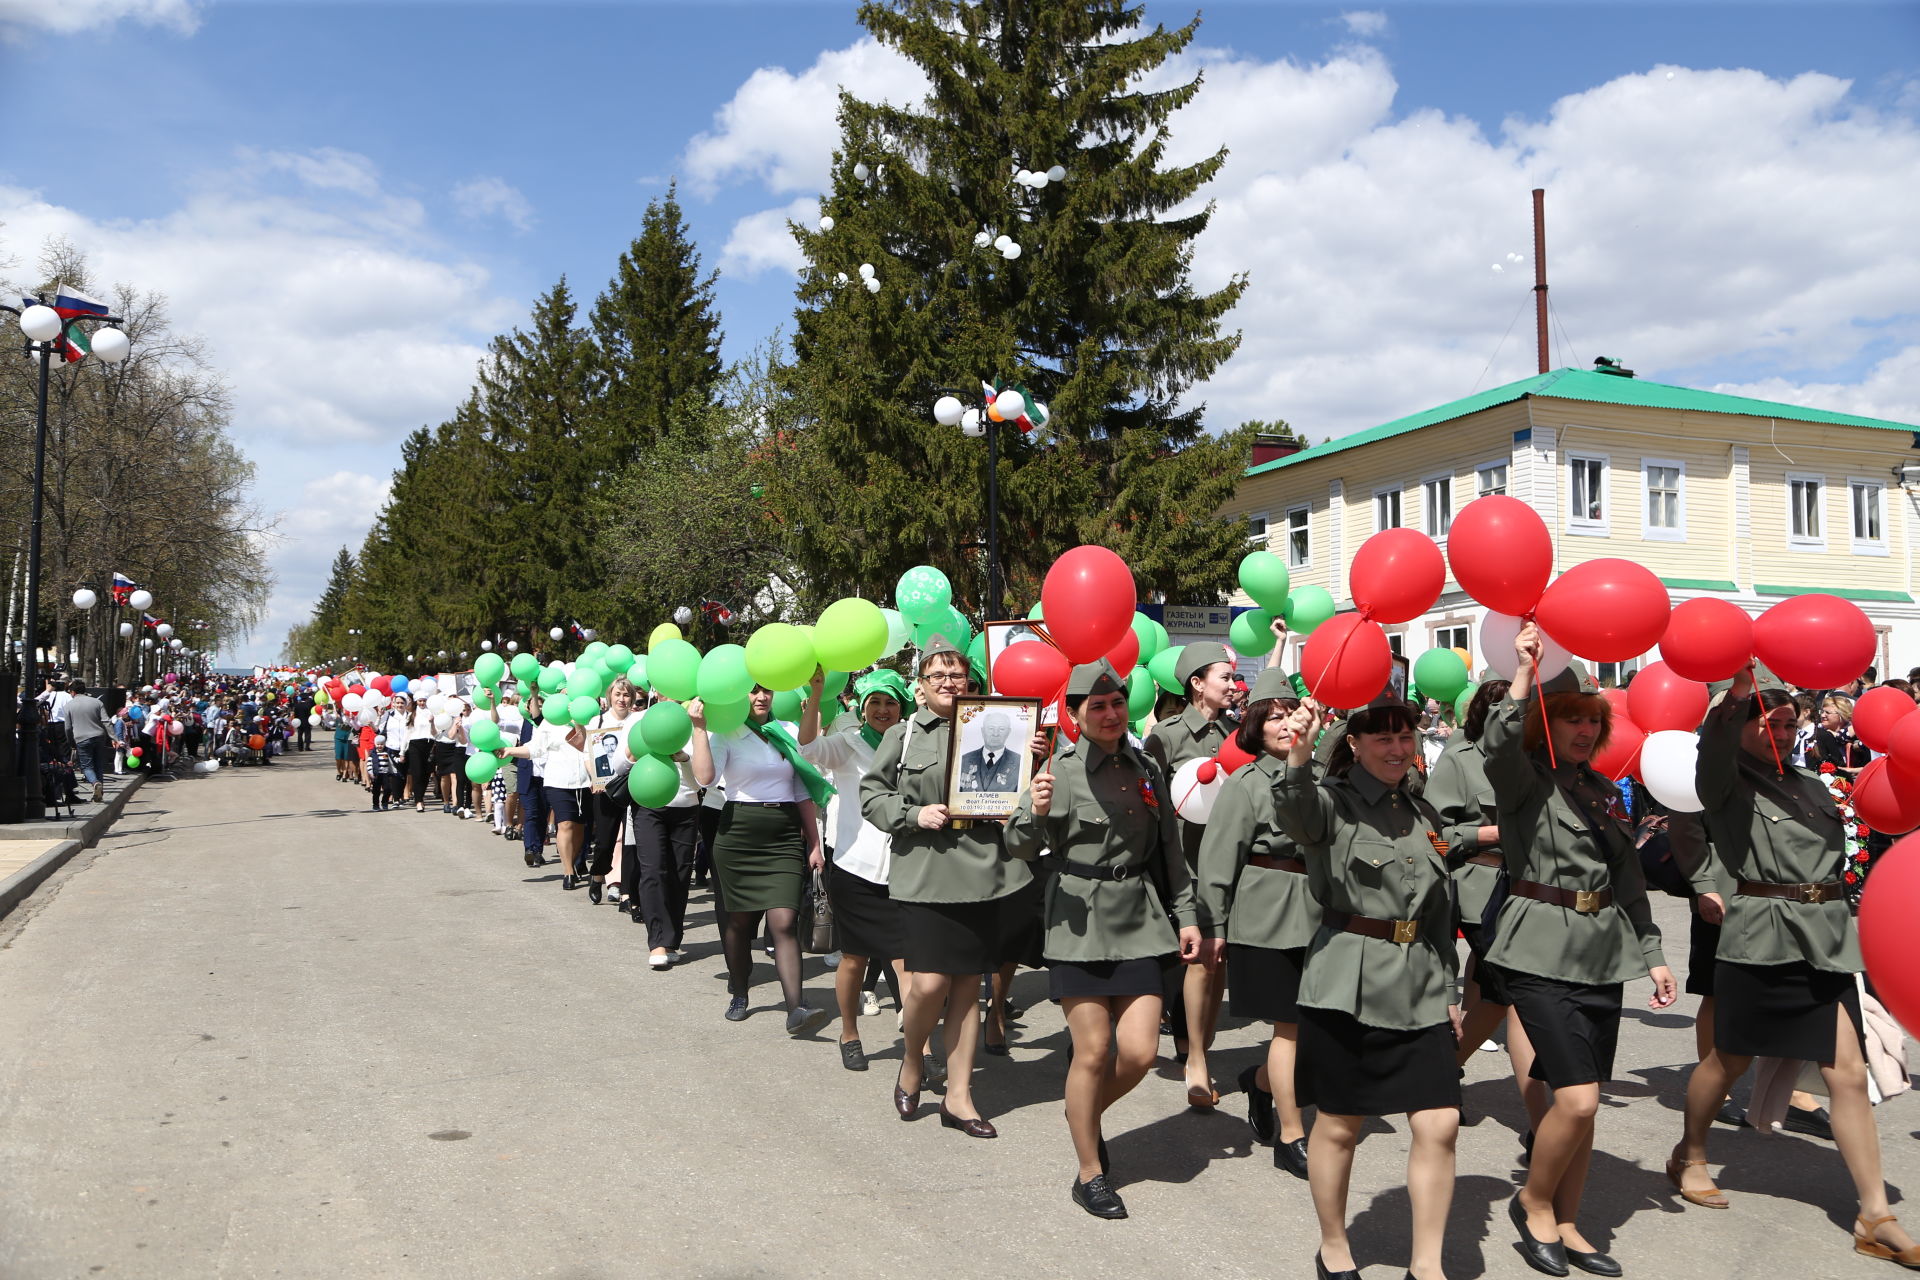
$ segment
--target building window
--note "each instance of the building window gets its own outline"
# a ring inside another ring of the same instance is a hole
[[[1391,654],[1396,658],[1405,658],[1405,632],[1400,629],[1386,632]]]
[[[1642,667],[1642,659],[1636,658],[1620,662],[1596,662],[1595,680],[1602,688],[1615,688],[1624,687],[1630,681],[1630,677]]]
[[[1469,625],[1464,624],[1435,627],[1433,634],[1433,647],[1444,649],[1458,649],[1471,653]]]
[[[1376,532],[1402,526],[1402,491],[1398,488],[1375,491]]]
[[[1606,483],[1607,461],[1605,457],[1569,455],[1569,523],[1574,532],[1605,533],[1608,516],[1606,504]]]
[[[1685,466],[1683,462],[1667,459],[1643,458],[1642,473],[1645,496],[1645,509],[1643,515],[1643,537],[1655,540],[1685,540],[1685,509],[1684,498]]]
[[[1247,518],[1248,526],[1247,542],[1264,549],[1268,541],[1268,518],[1265,512],[1249,514]]]
[[[1309,523],[1311,509],[1305,505],[1287,510],[1286,555],[1289,568],[1299,568],[1309,566],[1311,558],[1311,549]]]
[[[1423,485],[1423,504],[1427,535],[1437,540],[1444,540],[1450,528],[1453,516],[1451,491],[1452,481],[1451,475],[1427,479]]]
[[[1885,519],[1885,485],[1876,480],[1852,479],[1849,484],[1851,526],[1853,549],[1856,553],[1871,554],[1887,554],[1887,549],[1884,535]]]
[[[1508,463],[1499,463],[1480,467],[1477,472],[1477,497],[1507,494],[1508,478]]]
[[[1803,549],[1825,549],[1825,530],[1823,512],[1824,476],[1788,473],[1786,477],[1787,488],[1789,545]]]

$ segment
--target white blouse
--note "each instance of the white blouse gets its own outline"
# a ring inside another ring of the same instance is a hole
[[[709,746],[717,781],[725,784],[728,800],[767,803],[803,801],[808,797],[793,768],[780,753],[746,725],[726,735],[708,733]]]
[[[891,837],[865,820],[860,813],[859,792],[861,779],[872,763],[875,753],[862,736],[858,723],[848,729],[819,736],[812,742],[800,746],[801,755],[829,774],[837,793],[828,805],[827,828],[831,832],[832,860],[839,867],[871,883],[887,884],[891,858]]]
[[[588,762],[586,753],[565,741],[573,726],[542,723],[535,730],[529,744],[531,758],[537,762],[545,786],[565,790],[578,790],[589,786]]]

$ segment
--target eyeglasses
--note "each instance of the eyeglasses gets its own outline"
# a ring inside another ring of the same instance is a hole
[[[932,685],[964,685],[968,677],[962,673],[934,673],[930,674],[923,674],[920,678],[923,682]]]

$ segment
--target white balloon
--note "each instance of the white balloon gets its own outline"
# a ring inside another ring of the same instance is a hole
[[[1041,189],[1048,185],[1049,179],[1049,174],[1043,171],[1033,173],[1028,180],[1028,185],[1035,190]]]
[[[161,638],[167,638],[172,636],[174,632],[174,628],[168,623],[162,622],[156,626],[155,631],[157,636]]]
[[[1065,180],[1067,173],[1065,167],[1057,164],[1046,170],[1046,175],[1051,182],[1060,182]]]
[[[359,694],[349,693],[341,701],[342,709],[349,713],[357,713],[362,709],[363,700]]]
[[[862,279],[873,279],[877,271],[871,263],[861,263],[858,269],[858,273]]]
[[[145,610],[153,604],[153,597],[151,593],[143,589],[139,589],[132,592],[128,599],[129,607],[140,610]]]
[[[992,244],[993,238],[990,232],[984,230],[975,234],[974,243],[977,247],[985,248]]]
[[[1010,241],[1001,251],[1004,258],[1009,261],[1019,258],[1022,252],[1022,247],[1019,243]]]
[[[443,712],[433,716],[433,726],[436,732],[444,734],[450,730],[453,721],[451,716]]]
[[[430,676],[424,676],[409,682],[408,691],[416,700],[432,697],[438,690],[437,680]]]
[[[493,642],[490,640],[483,640],[480,645],[482,651],[491,651],[493,647]]]
[[[876,278],[869,277],[865,282],[867,290],[871,293],[878,293],[881,288],[881,282]]]
[[[1482,622],[1479,635],[1480,650],[1485,655],[1487,663],[1502,679],[1514,679],[1517,661],[1513,646],[1523,623],[1518,617],[1490,611]],[[1545,651],[1541,660],[1538,678],[1542,681],[1550,680],[1567,669],[1572,655],[1542,630]]]
[[[175,650],[181,650],[184,646],[184,642],[178,638],[174,638],[169,641],[169,647]]]
[[[980,411],[976,408],[969,408],[964,411],[960,421],[961,429],[966,436],[979,437],[984,436],[985,430],[982,423]]]
[[[140,648],[150,650],[153,646],[153,642],[151,638],[142,638],[140,642]]]
[[[942,425],[951,427],[959,424],[965,411],[965,406],[955,397],[949,395],[938,398],[933,407],[933,415],[936,421]]]
[[[1004,250],[1007,245],[1012,242],[1010,236],[1003,233],[994,238],[991,243],[995,248]]]
[[[865,163],[856,163],[853,169],[853,176],[860,181],[866,181],[870,175],[870,171],[868,167]]]
[[[1021,168],[1015,172],[1013,181],[1021,185],[1028,185],[1034,175],[1028,170]]]
[[[682,605],[675,609],[673,619],[676,624],[683,626],[690,624],[693,619],[693,611],[690,607]]]
[[[1225,785],[1226,773],[1208,758],[1195,758],[1178,767],[1170,785],[1176,814],[1187,821],[1204,825],[1209,820],[1213,807]],[[1200,781],[1200,771],[1204,766],[1211,766],[1212,780],[1205,782]]]
[[[835,220],[830,216],[822,216],[819,222],[819,228],[822,233],[833,231],[835,224]]]
[[[425,699],[426,708],[432,713],[440,713],[446,709],[447,700],[444,694],[435,693]]]
[[[519,647],[516,641],[509,640],[506,646],[508,652],[517,652]]]
[[[91,609],[97,602],[98,598],[95,592],[87,588],[80,588],[73,593],[72,602],[76,608],[84,610]]]
[[[848,283],[848,276],[843,272],[836,272],[836,283],[840,285],[844,285]]]
[[[550,629],[549,633],[550,639],[558,641],[564,638],[564,630],[557,626]]]
[[[363,698],[363,706],[369,707],[375,710],[383,710],[391,703],[390,696],[376,692],[367,693]]]
[[[1664,730],[1647,735],[1640,756],[1641,779],[1657,801],[1673,812],[1694,813],[1703,811],[1704,807],[1697,794],[1696,773],[1698,761],[1699,740],[1694,732],[1683,730]]]
[[[318,727],[322,724],[322,716],[317,712],[309,715],[308,722],[311,726]]]
[[[118,633],[122,638],[129,637],[133,634],[133,624],[129,622],[123,622],[119,624]]]

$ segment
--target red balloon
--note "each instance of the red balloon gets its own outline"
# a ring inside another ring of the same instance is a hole
[[[1465,504],[1449,528],[1447,557],[1455,580],[1469,596],[1494,611],[1522,617],[1533,610],[1552,576],[1553,550],[1550,535],[1538,514],[1524,502],[1506,495],[1489,495]]]
[[[1129,631],[1136,606],[1136,589],[1131,571],[1117,554],[1104,547],[1085,545],[1073,548],[1058,558],[1048,572],[1042,586],[1042,607],[1048,632],[1072,665],[1095,662],[1120,644],[1122,635]]]
[[[1754,654],[1782,680],[1805,689],[1837,688],[1859,677],[1874,660],[1878,637],[1869,618],[1854,604],[1834,596],[1818,593],[1784,599],[1763,612],[1754,622]]]
[[[1710,683],[1731,678],[1750,661],[1753,650],[1753,623],[1751,617],[1735,604],[1713,597],[1701,597],[1675,606],[1660,644],[1663,661],[1677,674],[1686,679]]]
[[[1639,656],[1658,644],[1667,628],[1672,606],[1665,587],[1651,571],[1636,562],[1615,558],[1602,558],[1579,564],[1559,576],[1544,591],[1535,609],[1536,622],[1555,640],[1573,654],[1596,661],[1621,661]]]
[[[1601,690],[1601,696],[1611,705],[1616,722],[1623,717],[1630,718],[1629,709],[1629,694],[1627,690],[1615,687]]]
[[[1673,672],[1666,662],[1651,663],[1635,676],[1629,690],[1629,709],[1632,721],[1649,732],[1697,729],[1707,712],[1711,696],[1706,684],[1684,678]]]
[[[1896,780],[1912,790],[1920,791],[1920,717],[1909,716],[1901,719],[1887,736],[1886,760]]]
[[[1877,997],[1910,1034],[1920,1034],[1920,932],[1913,928],[1912,905],[1920,899],[1920,837],[1910,837],[1895,844],[1879,858],[1863,892],[1858,915],[1859,937],[1867,972]]]
[[[1241,749],[1238,744],[1237,735],[1230,734],[1218,750],[1212,759],[1230,775],[1254,760],[1255,756]]]
[[[1878,687],[1866,691],[1855,703],[1852,725],[1857,738],[1872,750],[1885,753],[1896,725],[1920,709],[1911,697],[1894,688]]]
[[[1874,759],[1856,775],[1850,798],[1858,818],[1873,830],[1889,835],[1901,835],[1920,827],[1920,789],[1906,783],[1891,771],[1888,759]]]
[[[1303,651],[1301,673],[1316,700],[1331,708],[1363,708],[1386,687],[1392,671],[1392,653],[1381,626],[1354,613],[1340,614],[1315,628]]]
[[[1589,760],[1591,767],[1610,779],[1617,780],[1630,775],[1637,774],[1641,749],[1646,737],[1646,731],[1616,708],[1606,746]]]
[[[1446,561],[1432,538],[1411,528],[1386,529],[1367,539],[1357,551],[1349,571],[1349,587],[1360,615],[1381,623],[1403,623],[1418,617],[1432,607],[1442,592],[1446,577]]]
[[[1072,666],[1059,650],[1039,640],[1023,640],[1010,645],[1000,653],[991,673],[991,682],[995,691],[1006,696],[1038,698],[1049,702],[1063,694]]]
[[[382,674],[371,682],[371,687],[380,694],[391,696],[391,675]]]
[[[1120,641],[1107,655],[1107,660],[1124,679],[1138,664],[1140,647],[1138,634],[1130,626]]]

